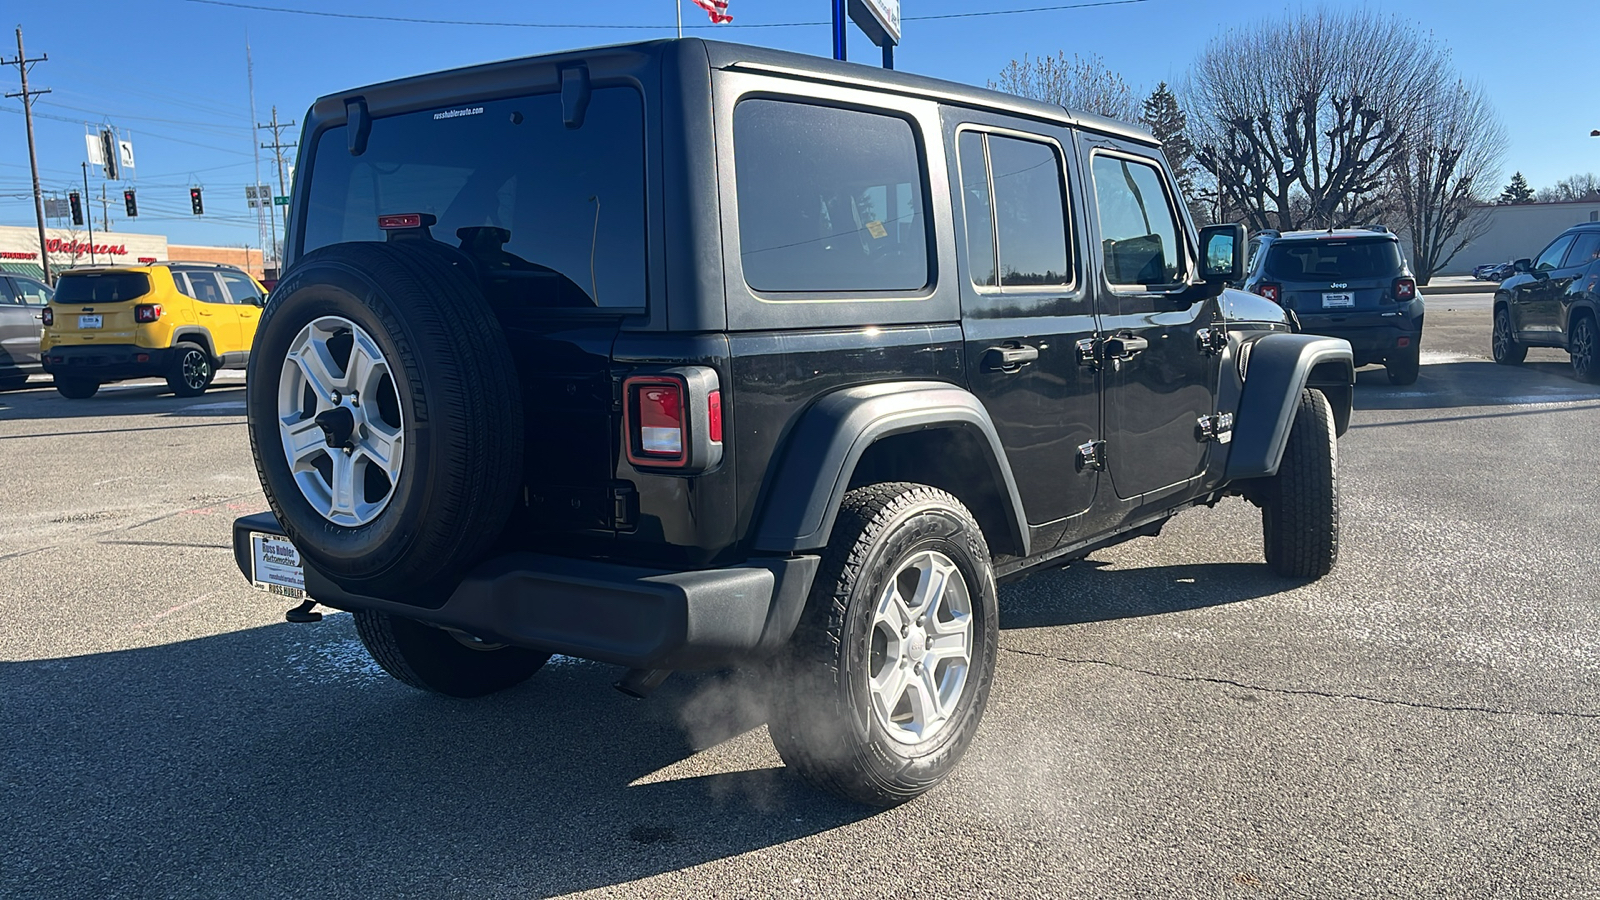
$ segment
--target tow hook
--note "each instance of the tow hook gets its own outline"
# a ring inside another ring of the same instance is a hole
[[[303,602],[285,613],[285,621],[292,623],[310,623],[322,621],[322,613],[313,611],[317,601],[307,597]]]

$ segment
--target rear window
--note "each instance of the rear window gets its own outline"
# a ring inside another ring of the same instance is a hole
[[[148,276],[141,272],[109,273],[69,273],[63,275],[57,283],[54,302],[61,304],[98,304],[128,301],[146,295],[151,290]]]
[[[643,102],[638,90],[626,87],[595,88],[580,128],[566,127],[559,94],[543,94],[374,119],[365,153],[354,157],[348,151],[345,125],[326,130],[316,142],[302,252],[341,242],[386,240],[378,216],[412,213],[430,214],[438,221],[429,228],[433,239],[462,249],[482,262],[501,300],[508,294],[527,305],[584,308],[641,308],[646,305],[645,192]]]
[[[1278,241],[1270,247],[1265,266],[1266,274],[1287,281],[1318,281],[1334,279],[1392,278],[1400,275],[1403,266],[1398,243],[1392,240],[1380,239],[1327,240],[1319,239],[1306,241]]]
[[[751,99],[738,103],[733,121],[741,260],[746,282],[754,290],[769,292],[917,291],[929,283],[927,223],[918,146],[910,123],[893,116],[777,100]]]

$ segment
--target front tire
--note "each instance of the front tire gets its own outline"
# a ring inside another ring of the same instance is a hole
[[[998,647],[996,588],[988,549],[975,518],[955,497],[931,487],[908,483],[885,483],[859,488],[846,494],[809,601],[786,654],[777,662],[770,731],[780,757],[810,783],[852,801],[884,808],[921,796],[949,775],[969,745],[985,709]]]
[[[485,643],[412,620],[380,612],[361,610],[352,613],[359,636],[373,659],[392,677],[415,688],[458,698],[478,697],[512,687],[525,681],[547,662],[550,655],[523,648]]]
[[[1598,336],[1594,318],[1588,315],[1582,315],[1572,323],[1568,344],[1569,357],[1575,375],[1578,379],[1588,382],[1600,382],[1600,336]]]
[[[92,380],[65,380],[59,378],[55,380],[55,387],[62,396],[69,399],[79,400],[91,398],[97,393],[100,383]]]
[[[1320,390],[1303,389],[1278,473],[1268,481],[1262,506],[1264,549],[1267,562],[1279,576],[1315,580],[1329,573],[1337,560],[1339,547],[1339,504],[1337,470],[1337,443],[1331,407]]]
[[[200,346],[189,343],[179,343],[174,346],[174,357],[171,372],[165,377],[169,388],[176,397],[194,397],[202,395],[215,378],[215,368],[209,354]]]
[[[1516,340],[1508,309],[1502,305],[1494,312],[1491,347],[1493,359],[1496,363],[1504,365],[1521,365],[1526,356],[1527,348]]]

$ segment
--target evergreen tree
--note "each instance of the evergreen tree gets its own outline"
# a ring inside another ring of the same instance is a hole
[[[1188,126],[1187,117],[1174,94],[1164,81],[1142,102],[1142,120],[1161,143],[1182,194],[1192,204],[1195,200],[1193,155],[1195,148],[1187,133]],[[1198,206],[1193,204],[1190,211],[1198,213]]]
[[[1510,205],[1531,203],[1535,201],[1535,192],[1531,189],[1522,173],[1518,171],[1512,177],[1510,181],[1496,201],[1497,205]]]

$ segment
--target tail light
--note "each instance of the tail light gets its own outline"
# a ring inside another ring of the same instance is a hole
[[[660,373],[627,377],[623,382],[625,451],[629,463],[642,469],[669,468],[684,474],[703,472],[720,462],[722,454],[722,417],[721,396],[715,371],[706,367],[693,366],[671,369]]]
[[[53,326],[54,322],[54,316],[53,309],[48,306],[41,311],[41,320],[44,326]]]
[[[1407,302],[1416,298],[1416,284],[1413,278],[1403,278],[1395,279],[1393,287],[1393,296],[1397,302]]]
[[[1257,285],[1254,292],[1273,302],[1281,305],[1282,299],[1282,294],[1281,285],[1274,283],[1263,283]]]
[[[134,307],[134,318],[137,323],[151,323],[156,322],[164,313],[160,304],[139,304]]]

